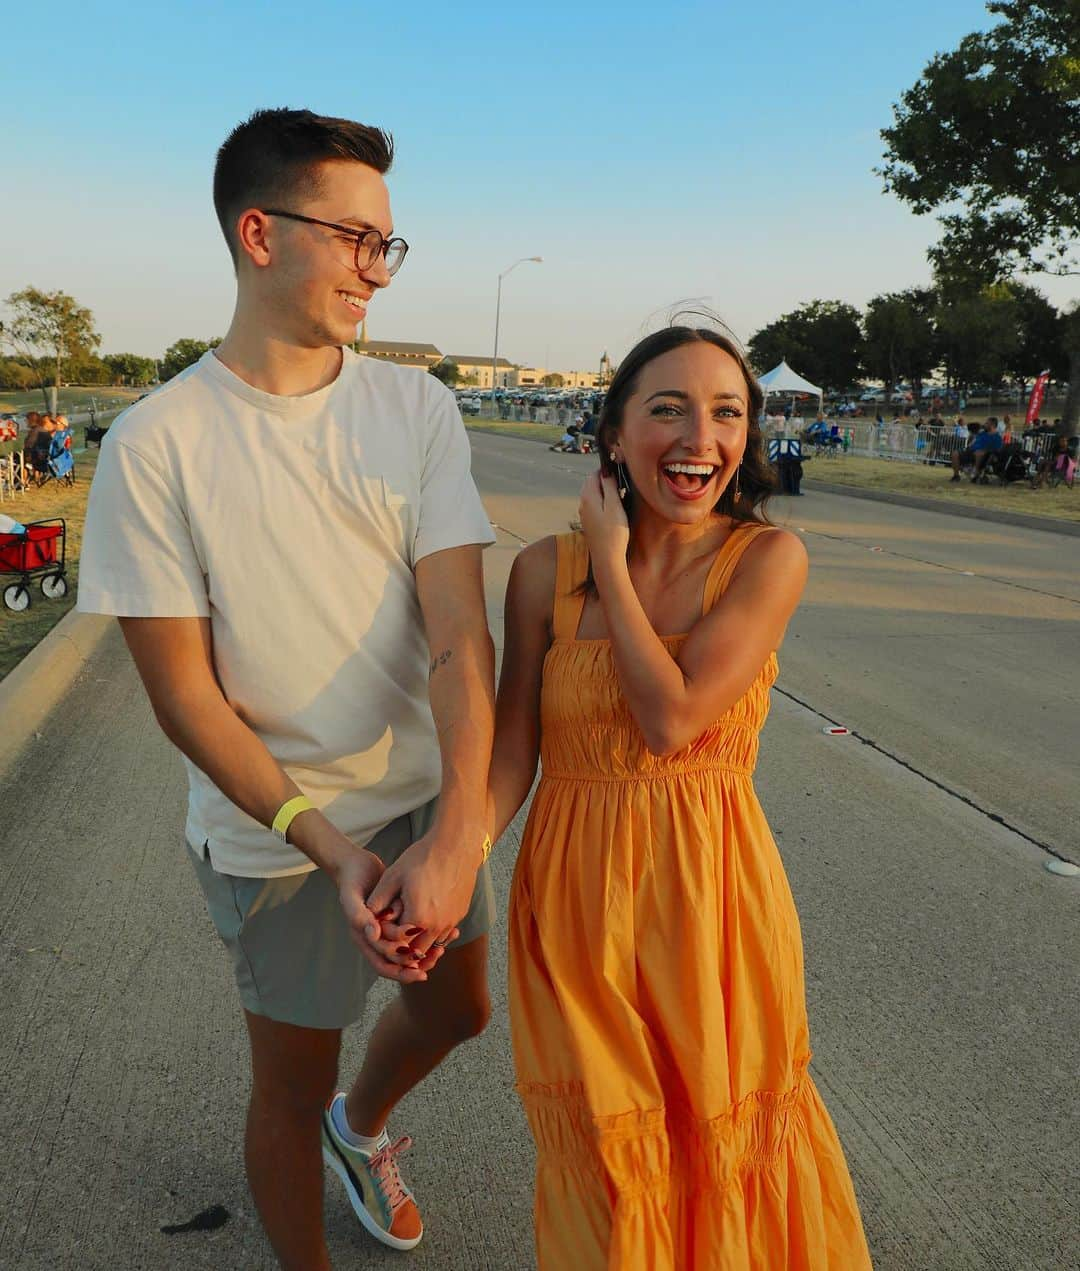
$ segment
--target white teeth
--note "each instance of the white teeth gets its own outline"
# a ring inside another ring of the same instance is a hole
[[[698,464],[674,463],[664,465],[664,470],[671,473],[681,473],[706,477],[710,477],[715,470],[714,465]]]

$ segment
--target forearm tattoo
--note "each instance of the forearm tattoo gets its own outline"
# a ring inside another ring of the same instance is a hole
[[[449,662],[453,655],[452,650],[448,649],[442,652],[431,659],[429,669],[429,678],[442,666]]]

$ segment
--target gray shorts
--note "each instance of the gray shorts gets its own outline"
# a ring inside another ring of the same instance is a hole
[[[230,953],[243,1007],[252,1013],[303,1027],[341,1029],[361,1019],[368,990],[377,976],[352,939],[334,884],[322,869],[271,879],[230,876],[219,872],[188,849],[217,932]],[[433,824],[437,800],[389,824],[367,846],[388,865]],[[487,864],[480,869],[469,911],[460,925],[459,946],[489,932],[495,902]]]

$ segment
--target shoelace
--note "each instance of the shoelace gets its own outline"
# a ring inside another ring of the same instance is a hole
[[[409,1197],[397,1167],[396,1157],[413,1146],[410,1136],[403,1136],[398,1140],[368,1157],[367,1165],[370,1172],[392,1211]]]

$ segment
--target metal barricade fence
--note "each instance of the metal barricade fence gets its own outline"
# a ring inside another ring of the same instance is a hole
[[[911,420],[871,420],[835,421],[838,431],[835,445],[826,440],[821,443],[804,440],[804,454],[828,456],[844,455],[895,460],[902,462],[949,466],[952,455],[969,447],[973,438],[966,427],[918,425]],[[583,413],[582,408],[568,404],[552,405],[506,403],[496,406],[495,417],[512,422],[532,423],[565,427]],[[1050,455],[1057,440],[1049,434],[1026,438],[1016,429],[1011,438],[1037,461]],[[763,439],[802,435],[808,425],[805,421],[794,426],[782,418],[769,416],[762,425]],[[481,415],[491,417],[492,406],[487,401]]]
[[[837,444],[804,442],[816,454],[845,454],[863,457],[890,459],[905,462],[948,466],[954,453],[962,451],[971,446],[972,438],[966,427],[917,425],[911,421],[895,420],[879,423],[869,420],[858,420],[845,423],[838,422]],[[1036,437],[1023,437],[1022,430],[1013,432],[1011,439],[1037,460],[1044,458],[1053,451],[1057,440],[1051,434],[1042,434]],[[766,438],[797,435],[790,422],[769,418],[762,429]]]
[[[11,455],[0,458],[0,502],[4,501],[15,493],[14,472]]]
[[[566,426],[583,413],[583,408],[569,405],[524,405],[505,403],[496,405],[494,417],[511,422],[519,422]],[[480,416],[492,417],[492,408],[490,402],[485,402]]]

